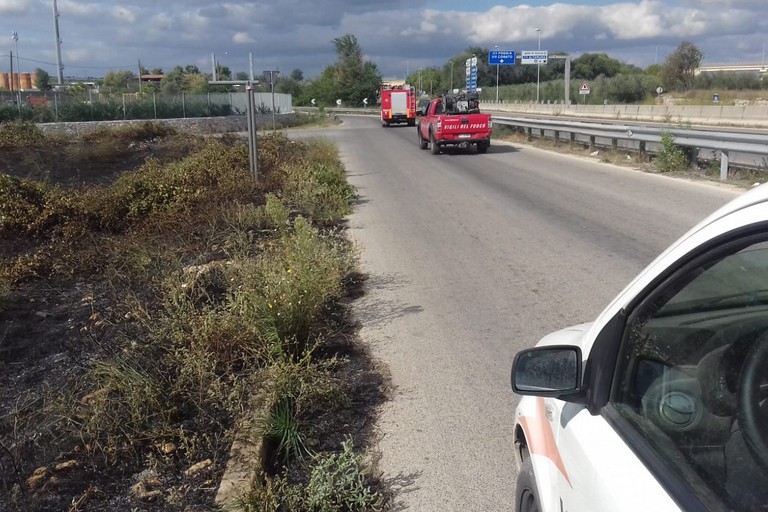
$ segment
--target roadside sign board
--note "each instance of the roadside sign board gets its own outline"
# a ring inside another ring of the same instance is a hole
[[[521,64],[547,64],[548,54],[548,50],[539,50],[535,51],[522,51],[521,56]]]
[[[467,59],[465,63],[466,67],[466,91],[473,91],[477,90],[477,57],[472,56],[474,57]]]
[[[580,85],[579,93],[583,95],[587,95],[590,94],[590,87],[588,83],[587,82],[583,82],[581,86]]]
[[[489,51],[489,65],[511,65],[515,64],[516,58],[516,51],[494,51]]]

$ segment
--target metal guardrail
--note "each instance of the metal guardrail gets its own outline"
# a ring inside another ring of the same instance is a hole
[[[638,125],[624,125],[580,122],[500,116],[493,115],[493,123],[525,129],[529,137],[533,135],[533,130],[538,130],[543,138],[546,131],[552,132],[555,139],[560,140],[560,133],[568,133],[571,144],[575,142],[575,135],[589,136],[590,147],[594,147],[596,138],[610,139],[613,149],[618,148],[618,141],[625,141],[636,145],[636,150],[646,154],[648,143],[660,144],[664,133],[669,133],[673,138],[676,145],[694,148],[695,150],[706,149],[720,151],[720,179],[724,182],[727,178],[730,153],[734,152],[768,156],[768,135],[756,134],[746,134],[730,132],[658,127]]]
[[[619,140],[631,145],[634,150],[643,154],[649,152],[648,144],[660,146],[663,134],[668,133],[673,136],[675,145],[694,148],[694,156],[702,149],[720,152],[720,181],[727,180],[728,170],[731,159],[731,153],[741,153],[768,157],[768,134],[751,134],[721,131],[620,124],[611,124],[595,122],[570,121],[535,118],[501,116],[493,114],[492,119],[495,124],[507,125],[525,129],[528,135],[532,136],[533,130],[538,130],[541,137],[546,137],[546,131],[551,132],[556,140],[562,140],[560,134],[567,133],[572,144],[576,142],[575,135],[588,136],[591,149],[595,147],[597,138],[610,140],[612,148],[617,149]],[[324,111],[334,114],[378,115],[380,111],[376,108],[334,107],[326,107]],[[296,111],[318,111],[316,107],[297,107]]]

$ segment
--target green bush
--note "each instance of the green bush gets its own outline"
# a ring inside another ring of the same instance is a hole
[[[265,477],[265,484],[256,487],[240,503],[247,512],[379,512],[385,510],[387,505],[387,498],[385,494],[374,488],[371,482],[373,476],[361,457],[354,452],[352,441],[348,439],[342,443],[342,451],[337,454],[316,454],[310,464],[310,477],[307,486],[289,484],[290,475],[272,478]]]
[[[684,170],[689,167],[688,160],[683,149],[674,144],[674,137],[668,132],[664,132],[661,137],[661,146],[655,158],[655,163],[660,172],[679,172]]]
[[[14,122],[0,123],[0,151],[21,150],[29,151],[40,148],[46,145],[57,144],[53,138],[47,136],[38,128],[33,123],[16,121]]]
[[[291,352],[303,353],[305,343],[321,320],[332,300],[340,296],[342,289],[342,279],[354,269],[354,259],[348,246],[341,242],[324,236],[303,217],[295,219],[293,230],[284,234],[254,262],[242,265],[238,279],[242,283],[241,292],[233,300],[233,306],[244,315],[264,319],[282,340],[296,339],[299,346]]]
[[[342,443],[342,452],[338,454],[333,454],[316,457],[309,482],[305,490],[305,496],[306,510],[321,512],[335,512],[339,511],[362,512],[383,510],[385,499],[380,493],[371,489],[367,482],[368,473],[363,462],[362,457],[354,453],[352,441],[348,439]]]

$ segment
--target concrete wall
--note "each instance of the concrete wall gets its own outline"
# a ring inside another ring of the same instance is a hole
[[[181,132],[200,134],[239,132],[247,131],[246,116],[227,116],[226,117],[196,118],[155,120],[127,120],[61,123],[42,123],[37,125],[44,133],[54,133],[72,135],[81,135],[105,127],[111,128],[134,125],[138,125],[148,122],[158,123],[170,126]],[[259,129],[272,129],[273,118],[271,114],[257,115],[257,125]],[[292,119],[294,114],[280,114],[275,116],[275,125],[278,129],[287,125]]]
[[[568,106],[561,104],[503,103],[481,102],[481,109],[491,112],[500,112],[555,115],[612,119],[617,120],[635,120],[674,123],[710,124],[715,125],[768,127],[768,106],[718,106],[714,105],[706,106],[637,105],[593,105],[575,104]]]

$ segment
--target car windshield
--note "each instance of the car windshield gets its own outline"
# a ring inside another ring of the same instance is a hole
[[[658,313],[658,316],[670,316],[686,312],[709,311],[722,309],[739,308],[768,304],[768,244],[761,243],[703,269],[694,281],[680,291],[665,304]]]

